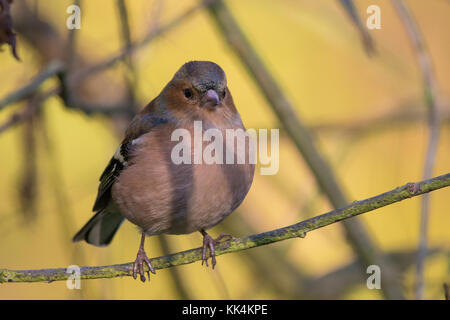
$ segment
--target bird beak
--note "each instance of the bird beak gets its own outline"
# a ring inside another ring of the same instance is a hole
[[[210,89],[205,93],[204,100],[205,98],[205,102],[204,104],[205,106],[216,107],[218,104],[219,106],[220,101],[219,97],[216,91],[211,89]]]

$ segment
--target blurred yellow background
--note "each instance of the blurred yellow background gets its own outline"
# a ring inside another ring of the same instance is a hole
[[[428,131],[425,120],[357,131],[320,129],[322,124],[356,124],[406,108],[424,110],[422,80],[416,57],[404,28],[389,1],[376,1],[381,9],[381,29],[371,31],[378,53],[370,59],[363,50],[358,33],[337,0],[228,0],[228,4],[245,33],[294,105],[305,123],[314,130],[317,141],[352,201],[373,196],[405,183],[422,179]],[[107,117],[100,115],[88,116],[78,110],[69,110],[54,96],[42,106],[42,124],[35,128],[37,177],[36,218],[24,219],[20,195],[20,184],[29,150],[24,148],[24,127],[20,125],[0,134],[0,268],[31,269],[65,267],[71,265],[104,265],[134,261],[140,237],[136,227],[126,221],[109,247],[99,248],[83,243],[70,243],[72,236],[91,216],[100,174],[114,152],[122,135]],[[0,299],[178,299],[272,299],[308,297],[299,278],[287,278],[283,268],[293,268],[292,275],[315,279],[353,262],[355,257],[344,237],[340,223],[309,233],[305,239],[297,239],[219,257],[216,270],[207,269],[199,262],[175,268],[179,281],[169,269],[160,270],[145,285],[131,277],[82,281],[82,290],[67,290],[65,282],[0,285]],[[133,58],[138,73],[137,96],[141,108],[154,98],[182,64],[190,60],[212,60],[226,71],[231,94],[247,128],[280,128],[279,122],[253,81],[222,37],[207,12],[200,10],[177,27],[137,51]],[[281,129],[279,173],[273,176],[261,176],[258,169],[251,190],[239,209],[211,232],[214,236],[223,231],[238,237],[282,227],[331,210],[328,200],[320,194],[313,177],[289,137]],[[407,0],[422,31],[434,65],[444,112],[449,113],[450,79],[450,2],[442,0]],[[374,240],[384,252],[406,252],[417,249],[420,211],[420,196],[360,216]],[[116,1],[99,0],[81,2],[82,29],[77,30],[76,51],[97,61],[117,51],[122,45]],[[432,192],[429,231],[429,247],[440,249],[427,260],[425,299],[443,299],[442,283],[450,280],[450,188]],[[27,83],[42,68],[36,52],[18,33],[17,41],[21,62],[15,61],[5,45],[0,55],[0,98]],[[151,27],[155,1],[134,0],[126,1],[133,40],[141,39]],[[63,35],[67,34],[66,9],[73,1],[43,0],[26,2]],[[448,118],[442,125],[434,176],[450,172],[450,128]],[[346,299],[381,299],[379,290],[368,290],[363,279],[353,283],[332,297]],[[198,1],[161,1],[159,24],[165,24],[195,5]],[[201,234],[165,237],[172,253],[201,246]],[[404,291],[407,298],[413,298],[415,260],[402,272]],[[164,254],[160,242],[154,237],[147,241],[147,253],[152,257]],[[22,108],[22,102],[0,110],[0,124]],[[356,0],[355,5],[364,24],[366,17],[366,8],[375,1]],[[119,64],[107,73],[119,83],[123,80],[124,66]],[[117,97],[106,88],[96,93],[101,100],[113,103]],[[334,290],[324,284],[322,296]],[[43,84],[46,89],[57,82],[53,79]],[[284,261],[274,262],[272,254]]]

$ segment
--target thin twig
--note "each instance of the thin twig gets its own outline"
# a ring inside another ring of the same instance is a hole
[[[371,198],[360,201],[355,201],[346,206],[292,225],[266,232],[232,240],[218,244],[216,250],[216,255],[220,255],[244,250],[298,237],[304,238],[308,232],[363,214],[400,201],[450,186],[450,173],[427,180],[415,183],[410,183]],[[66,280],[71,274],[67,273],[65,268],[58,269],[18,270],[0,269],[0,283],[9,282],[48,282]],[[86,279],[111,278],[125,276],[132,276],[132,262],[122,264],[92,267],[88,266],[80,268],[80,279]],[[202,248],[197,248],[166,256],[150,259],[154,269],[160,269],[192,263],[202,259]]]
[[[192,299],[192,298],[183,278],[180,273],[178,269],[174,268],[170,268],[171,279],[174,285],[176,293],[178,294],[178,298],[184,300]],[[171,246],[166,236],[164,235],[160,235],[162,236],[157,237],[159,241],[160,246],[164,255],[169,255],[169,254],[171,250]]]
[[[138,112],[139,107],[136,101],[136,94],[138,79],[137,71],[134,64],[132,55],[128,55],[123,61],[126,68],[124,76],[127,93],[130,112],[131,116]],[[128,14],[128,10],[126,5],[125,0],[117,0],[117,6],[120,18],[121,32],[121,36],[124,47],[129,48],[132,44],[131,32],[129,23]]]
[[[0,110],[9,104],[20,101],[38,89],[41,83],[47,79],[55,75],[59,76],[61,83],[60,95],[68,107],[77,109],[87,114],[101,113],[107,115],[129,113],[130,109],[129,103],[118,103],[117,105],[109,106],[95,105],[88,103],[84,103],[77,98],[68,93],[70,88],[88,76],[107,69],[122,60],[131,55],[138,49],[142,48],[153,40],[176,27],[204,6],[206,4],[202,3],[189,9],[175,19],[164,25],[160,25],[156,21],[152,26],[147,34],[139,41],[125,44],[124,47],[111,57],[92,66],[70,77],[70,79],[65,79],[67,71],[66,68],[62,62],[53,62],[49,64],[48,68],[41,73],[28,85],[12,93],[2,100],[0,100]],[[73,53],[73,48],[68,50]]]
[[[1,133],[12,127],[17,124],[21,123],[26,120],[30,118],[34,113],[36,113],[41,106],[42,101],[43,102],[51,96],[55,94],[55,90],[53,89],[41,94],[37,94],[36,97],[33,97],[34,103],[27,105],[23,111],[15,113],[10,117],[7,121],[0,125],[0,133]]]
[[[119,103],[115,105],[108,106],[104,105],[98,105],[90,103],[85,103],[74,97],[69,92],[65,79],[66,67],[61,61],[52,61],[28,84],[10,94],[0,101],[0,110],[10,104],[19,102],[25,99],[38,90],[44,81],[56,75],[60,79],[61,85],[60,87],[50,90],[42,97],[41,102],[50,97],[56,94],[60,95],[67,107],[79,110],[89,115],[98,113],[106,115],[120,114],[129,113],[128,103]],[[21,121],[26,116],[26,112],[14,114],[8,122],[0,126],[0,132]]]
[[[118,114],[130,114],[130,110],[128,102],[120,102],[116,104],[112,105],[99,105],[91,103],[86,103],[77,96],[73,94],[73,90],[69,88],[69,84],[67,80],[66,72],[63,71],[57,74],[58,78],[60,82],[60,86],[57,91],[60,97],[68,108],[75,109],[79,110],[88,115],[95,114],[111,115]]]
[[[394,6],[405,27],[414,50],[418,58],[418,63],[422,74],[424,90],[424,96],[428,112],[428,118],[429,136],[424,168],[423,179],[429,179],[432,175],[437,152],[439,137],[439,111],[438,104],[437,84],[433,69],[432,61],[427,51],[422,34],[409,9],[402,0],[392,0]],[[415,293],[416,299],[423,299],[425,262],[427,254],[428,228],[429,218],[429,207],[430,197],[427,195],[422,198],[419,238],[419,244],[416,273],[416,284]]]
[[[65,70],[65,67],[63,63],[59,61],[53,61],[48,64],[46,68],[31,80],[30,83],[19,89],[10,94],[0,101],[0,110],[12,103],[19,102],[28,97],[36,91],[41,85],[44,81],[52,77]]]
[[[445,283],[443,284],[444,294],[445,300],[450,300],[450,294],[449,285],[448,287],[447,283]]]
[[[74,77],[74,82],[78,82],[86,77],[105,70],[111,67],[128,56],[134,54],[136,50],[142,48],[156,38],[173,29],[190,17],[200,9],[204,7],[203,3],[199,4],[189,9],[179,16],[168,23],[163,25],[155,24],[153,29],[152,27],[147,35],[146,35],[139,41],[126,45],[116,53],[110,57],[106,59],[95,64],[87,69],[82,71]]]
[[[76,56],[77,58],[76,46],[76,42],[78,31],[77,33],[78,29],[73,28],[68,31],[68,37],[66,49],[66,54],[65,61],[67,61],[67,68],[68,70],[72,70],[75,64]],[[80,7],[81,5],[81,0],[74,0],[73,4],[76,6]]]
[[[353,1],[349,0],[340,0],[341,4],[345,10],[349,17],[351,21],[355,26],[360,34],[361,40],[363,44],[365,50],[368,55],[371,56],[375,53],[375,49],[374,42],[367,28],[363,25],[354,5]]]
[[[209,5],[209,10],[219,29],[261,90],[261,92],[269,103],[287,132],[302,155],[305,161],[310,168],[320,188],[328,198],[334,208],[343,207],[348,201],[331,167],[316,146],[312,135],[300,119],[294,107],[266,67],[256,51],[248,40],[231,13],[222,0],[218,0]],[[361,261],[361,270],[365,275],[367,265],[376,264],[381,266],[384,271],[384,276],[382,280],[382,289],[387,299],[404,299],[403,294],[396,277],[394,267],[378,253],[377,249],[362,224],[356,219],[343,223],[349,243]]]
[[[88,64],[89,58],[81,52],[75,50],[71,52],[74,54],[72,63],[67,57],[71,40],[64,39],[53,25],[37,17],[29,8],[26,2],[21,1],[16,19],[18,31],[21,33],[23,39],[25,39],[35,51],[41,61],[48,63],[54,60],[63,61],[65,64],[64,74],[70,75],[77,70]],[[108,105],[85,103],[86,98],[94,96],[94,90],[102,90],[106,87],[110,88],[115,87],[115,81],[111,77],[103,76],[93,81],[84,81],[75,88],[72,84],[70,87],[73,99],[68,106],[73,109],[77,109],[89,115],[93,113],[99,113],[108,116],[113,115],[127,115],[128,103],[124,102],[119,102],[113,105]],[[60,88],[55,93],[61,94],[64,88]],[[123,117],[115,117],[116,120]],[[63,97],[67,98],[68,94]],[[72,46],[76,45],[72,42]],[[69,101],[66,99],[65,103]]]
[[[348,263],[348,264],[333,270],[328,273],[315,278],[309,278],[302,288],[304,291],[306,296],[302,296],[302,298],[313,299],[338,299],[356,287],[366,282],[368,276],[366,274],[365,276],[358,272],[359,267],[356,260]],[[384,254],[388,256],[389,260],[393,261],[402,274],[415,264],[417,254],[417,250],[404,250],[400,251],[385,252]],[[431,257],[443,252],[445,249],[437,247],[435,248],[431,248],[428,252],[428,256]]]
[[[270,288],[278,297],[282,297],[288,299],[297,299],[306,294],[303,290],[308,276],[294,264],[290,259],[286,259],[285,252],[289,247],[283,247],[283,251],[279,246],[269,246],[263,250],[247,250],[243,262],[252,270],[251,275],[257,284],[264,278],[264,288]],[[225,231],[230,234],[245,234],[245,232],[252,234],[257,232],[254,227],[243,219],[236,221],[226,219],[221,225],[220,231]],[[232,214],[239,216],[245,213],[239,209]],[[249,299],[248,295],[244,294],[245,299]]]
[[[88,115],[95,114],[100,114],[108,116],[118,114],[125,114],[128,112],[126,103],[112,106],[108,106],[98,105],[89,104],[77,101],[72,101],[65,104],[70,108],[79,110]],[[0,133],[2,133],[8,129],[16,125],[21,123],[30,117],[34,111],[30,109],[30,106],[27,106],[23,111],[14,113],[9,119],[2,124],[0,124]],[[51,97],[57,94],[61,91],[61,87],[56,87],[49,90],[39,96],[39,102],[42,104],[46,100]]]
[[[329,134],[340,133],[350,135],[359,136],[374,132],[379,132],[397,129],[401,126],[413,126],[422,123],[424,118],[423,106],[408,103],[398,107],[393,107],[391,111],[379,114],[357,118],[353,118],[346,121],[323,122],[314,124],[308,127],[313,131],[322,134]],[[440,119],[441,125],[450,125],[450,108],[443,108],[442,112],[440,112]]]
[[[21,162],[22,170],[19,170],[19,194],[18,201],[23,217],[25,223],[30,224],[35,223],[38,211],[37,210],[37,195],[38,191],[37,182],[38,178],[37,157],[37,152],[36,128],[41,120],[39,111],[40,107],[39,94],[31,95],[27,102],[28,105],[26,109],[30,110],[28,115],[25,120],[22,135],[23,135],[22,148],[22,153],[25,155]]]

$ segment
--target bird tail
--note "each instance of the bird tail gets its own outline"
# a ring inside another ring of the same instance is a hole
[[[124,220],[124,218],[121,214],[118,209],[113,209],[110,206],[96,213],[81,229],[73,238],[72,241],[76,242],[84,240],[90,244],[97,246],[105,246],[109,244],[114,236],[116,232]]]

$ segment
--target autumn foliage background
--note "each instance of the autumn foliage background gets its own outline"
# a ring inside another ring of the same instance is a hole
[[[422,178],[428,132],[422,78],[416,56],[401,21],[389,1],[354,1],[362,22],[367,18],[366,8],[375,2],[381,9],[381,30],[370,30],[377,52],[369,58],[361,43],[359,34],[338,0],[310,0],[226,0],[227,4],[250,41],[305,123],[314,134],[315,139],[351,200],[363,199]],[[130,115],[87,114],[79,110],[67,108],[59,97],[51,96],[31,118],[0,133],[0,266],[12,269],[31,269],[87,265],[104,265],[133,261],[139,241],[137,229],[127,221],[108,248],[98,248],[82,243],[70,243],[72,236],[90,217],[100,174],[118,145]],[[79,94],[87,101],[106,107],[122,101],[134,101],[138,109],[154,98],[182,64],[190,60],[210,60],[219,64],[226,72],[231,93],[247,128],[280,128],[280,169],[275,176],[261,176],[258,169],[249,194],[239,209],[212,231],[213,236],[223,232],[241,236],[278,228],[330,210],[329,202],[320,192],[310,171],[251,77],[223,38],[205,9],[199,9],[181,23],[136,51],[130,58],[84,80]],[[158,271],[149,283],[142,284],[131,277],[83,281],[81,290],[67,290],[65,282],[0,285],[0,299],[178,299],[297,299],[306,298],[383,299],[381,290],[369,290],[339,223],[310,233],[305,237],[219,257],[215,272],[197,263]],[[11,5],[17,36],[17,51],[22,61],[15,60],[6,44],[0,54],[0,99],[25,85],[52,60],[61,56],[61,48],[51,41],[34,43],[25,37],[27,22],[23,17],[23,5],[53,28],[62,40],[68,37],[66,9],[73,1],[50,0],[17,1]],[[434,176],[449,172],[450,154],[450,59],[450,2],[443,0],[406,0],[416,19],[432,60],[439,90],[441,127]],[[413,298],[415,255],[418,242],[420,198],[415,198],[360,216],[375,244],[399,266],[402,286],[406,298]],[[85,68],[113,54],[126,44],[117,0],[81,1],[81,29],[76,31],[74,68]],[[443,299],[442,283],[450,281],[450,190],[444,189],[431,194],[429,237],[430,254],[426,262],[425,299]],[[135,0],[126,2],[132,42],[141,39],[153,28],[164,25],[199,3],[195,1],[154,1]],[[200,246],[201,235],[151,237],[146,246],[151,258]],[[0,125],[28,105],[26,101],[13,104],[0,110]],[[54,76],[42,85],[42,92],[59,84]]]

